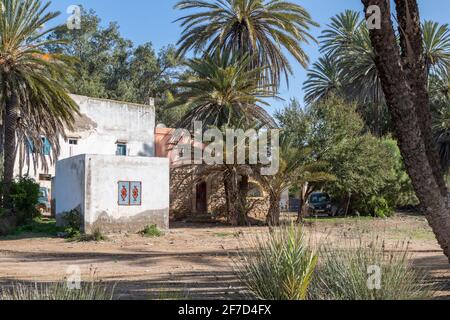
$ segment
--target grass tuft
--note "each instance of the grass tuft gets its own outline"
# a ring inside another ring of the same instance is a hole
[[[271,231],[267,238],[261,236],[257,236],[249,239],[247,244],[256,251],[240,250],[238,257],[235,261],[235,269],[239,278],[254,298],[266,300],[305,300],[308,294],[308,290],[317,263],[318,257],[316,253],[306,244],[304,237],[303,228],[292,225],[283,227]]]
[[[89,234],[75,233],[68,238],[68,241],[73,242],[97,242],[108,241],[109,239],[102,232],[100,228],[95,228],[91,234]]]
[[[411,263],[407,245],[402,243],[397,245],[390,250],[386,250],[384,243],[379,240],[371,241],[344,239],[337,244],[332,242],[322,246],[319,252],[320,259],[313,283],[310,288],[310,295],[312,299],[319,300],[414,300],[432,298],[431,288],[426,285],[426,276],[422,271],[414,268]],[[373,278],[377,275],[375,270],[380,271],[378,278]]]
[[[148,225],[144,230],[140,232],[141,235],[145,237],[160,237],[164,235],[162,231],[160,231],[156,225]]]
[[[61,301],[68,300],[73,301],[80,300],[84,301],[97,300],[112,300],[114,293],[114,287],[110,287],[93,281],[89,283],[83,283],[80,290],[69,288],[66,282],[50,283],[37,283],[30,285],[19,283],[14,284],[9,287],[2,287],[0,290],[0,300],[4,300],[9,301],[13,300],[40,301]]]

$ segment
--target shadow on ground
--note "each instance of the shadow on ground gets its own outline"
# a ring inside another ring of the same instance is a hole
[[[211,272],[186,272],[170,275],[162,276],[155,279],[139,280],[119,280],[110,279],[99,282],[99,285],[105,286],[109,288],[114,288],[114,299],[117,300],[244,300],[249,297],[244,293],[244,289],[236,278],[235,274],[231,272],[223,272],[219,273]],[[14,283],[18,283],[17,280],[0,278],[0,287],[7,287]],[[21,285],[34,286],[36,282],[26,281],[20,281]],[[52,283],[47,282],[45,283],[51,285]]]
[[[449,263],[447,259],[444,255],[438,255],[436,256],[431,256],[416,258],[413,260],[413,264],[425,272],[427,276],[427,281],[432,285],[436,286],[437,291],[443,292],[447,294],[445,294],[440,296],[439,299],[446,300],[450,300],[450,277],[449,275],[450,267]]]

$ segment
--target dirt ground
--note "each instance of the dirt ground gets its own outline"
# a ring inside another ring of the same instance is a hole
[[[267,232],[267,228],[231,228],[215,224],[173,223],[169,233],[159,238],[144,238],[138,235],[109,236],[109,241],[98,243],[70,243],[63,239],[23,236],[17,239],[0,239],[0,283],[7,284],[18,281],[23,282],[53,282],[62,280],[66,277],[69,266],[77,266],[81,269],[83,280],[88,281],[92,276],[106,283],[115,285],[115,299],[236,299],[243,298],[242,289],[233,272],[232,257],[238,248],[246,245],[246,239],[253,234]],[[306,228],[309,235],[314,238],[332,241],[343,235],[352,236],[362,235],[369,238],[378,236],[393,244],[403,240],[408,241],[414,264],[426,270],[434,281],[440,283],[444,288],[438,293],[439,299],[450,299],[450,270],[448,262],[434,239],[433,235],[424,218],[413,215],[400,214],[393,218],[385,220],[355,219],[312,219]]]

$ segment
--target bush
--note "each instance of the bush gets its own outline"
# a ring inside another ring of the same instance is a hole
[[[76,209],[75,209],[68,212],[62,213],[63,218],[65,225],[64,233],[65,233],[67,238],[71,241],[84,242],[89,242],[96,241],[94,242],[106,241],[109,239],[102,233],[100,228],[94,228],[92,234],[82,234],[81,228],[83,221],[83,217],[81,213]]]
[[[84,242],[97,242],[106,241],[109,239],[102,233],[100,228],[95,228],[91,234],[79,234],[74,236],[70,238],[71,241]]]
[[[149,225],[141,232],[141,236],[142,235],[146,237],[161,237],[163,234],[158,228],[156,225]]]
[[[356,202],[355,204],[359,211],[364,215],[370,215],[379,218],[387,218],[392,216],[395,212],[394,208],[391,207],[389,203],[384,197],[376,196],[372,196],[368,201],[362,200]]]
[[[432,297],[431,290],[425,286],[425,274],[419,270],[414,269],[410,262],[407,247],[403,245],[399,245],[391,251],[386,251],[384,245],[378,241],[370,242],[345,240],[344,243],[340,242],[346,248],[340,248],[332,244],[323,245],[319,253],[321,258],[310,291],[311,298],[318,300],[412,300]],[[381,288],[371,289],[368,284],[373,266],[381,268]]]
[[[13,208],[16,214],[17,220],[17,225],[20,226],[31,222],[32,220],[40,215],[38,210],[36,208],[39,202],[40,190],[40,185],[33,180],[27,177],[25,177],[13,182],[11,189],[11,198],[13,202]]]
[[[53,219],[38,217],[34,219],[30,223],[16,228],[14,235],[20,235],[29,233],[34,234],[40,234],[50,236],[57,236],[57,234],[64,231],[64,229],[56,226],[56,221]]]
[[[89,283],[83,283],[80,290],[73,289],[69,289],[66,282],[59,282],[54,284],[40,283],[36,283],[33,285],[27,285],[19,283],[13,285],[9,288],[3,287],[0,291],[0,300],[36,300],[59,301],[68,300],[72,301],[77,300],[89,301],[94,300],[113,300],[114,288],[109,287],[93,281]]]
[[[256,250],[252,252],[245,250],[241,250],[235,262],[235,269],[239,278],[253,296],[260,299],[269,300],[306,300],[308,293],[308,288],[311,282],[312,276],[315,269],[318,257],[309,247],[305,242],[304,237],[303,229],[292,225],[289,227],[283,227],[270,233],[267,239],[259,236],[249,240],[249,245]]]

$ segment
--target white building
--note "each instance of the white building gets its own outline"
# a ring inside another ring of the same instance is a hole
[[[155,157],[155,107],[150,105],[142,105],[87,97],[76,95],[70,95],[79,106],[80,116],[76,119],[74,132],[66,132],[68,140],[60,139],[61,152],[58,161],[82,154],[111,155]],[[44,170],[40,164],[35,172],[33,166],[20,168],[18,158],[15,175],[27,175],[39,182],[41,186],[51,189],[51,181],[55,174],[56,163],[51,164],[48,171]],[[47,156],[50,163],[50,156]]]
[[[53,204],[58,224],[64,224],[64,214],[76,209],[83,217],[82,231],[91,232],[97,228],[105,232],[137,232],[149,225],[154,224],[163,229],[169,229],[169,159],[155,158],[155,109],[153,105],[143,105],[72,95],[73,100],[79,105],[80,114],[75,121],[73,132],[67,132],[67,141],[61,138],[60,143],[61,151],[58,161],[45,170],[38,164],[38,170],[26,166],[21,168],[18,161],[16,168],[16,175],[25,174],[39,182],[41,186],[49,188],[52,195]],[[48,145],[43,151],[50,151]]]

